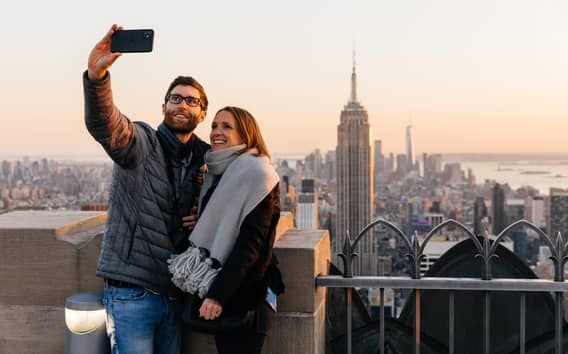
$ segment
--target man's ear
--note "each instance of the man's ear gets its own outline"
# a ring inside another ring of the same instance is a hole
[[[206,116],[207,111],[204,111],[202,110],[199,116],[199,123],[203,122]]]
[[[164,104],[166,103],[162,104],[162,113],[165,114],[165,110],[166,104]]]

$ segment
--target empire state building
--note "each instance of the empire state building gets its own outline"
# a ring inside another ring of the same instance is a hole
[[[333,254],[341,253],[347,230],[353,239],[371,220],[373,189],[373,172],[370,138],[370,126],[367,112],[357,99],[357,79],[354,60],[351,81],[351,96],[341,113],[338,128],[338,139],[336,151],[337,161],[337,215],[336,236],[333,242]],[[376,275],[377,254],[376,243],[372,235],[365,235],[356,249],[360,256],[355,259],[354,270],[359,274]]]

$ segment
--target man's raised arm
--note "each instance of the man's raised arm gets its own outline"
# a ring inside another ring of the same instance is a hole
[[[90,53],[88,61],[88,69],[83,76],[85,103],[85,121],[88,131],[103,147],[109,156],[118,164],[123,167],[128,168],[136,166],[145,156],[148,148],[146,144],[136,137],[137,133],[134,124],[124,115],[118,109],[113,102],[110,80],[108,69],[121,55],[121,53],[111,53],[110,48],[111,38],[115,31],[120,30],[119,26],[113,25],[105,35],[95,46]]]

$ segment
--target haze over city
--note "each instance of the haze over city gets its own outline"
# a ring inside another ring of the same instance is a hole
[[[81,78],[90,50],[114,22],[129,28],[153,28],[156,34],[153,53],[124,55],[111,69],[115,101],[121,110],[133,119],[146,121],[155,127],[162,120],[161,107],[166,86],[178,74],[193,75],[205,85],[211,104],[207,119],[196,131],[207,140],[212,116],[225,104],[246,107],[258,118],[272,152],[276,154],[309,152],[315,148],[335,150],[340,112],[349,97],[352,51],[356,49],[359,99],[368,112],[372,130],[371,139],[382,139],[385,151],[404,152],[404,129],[411,122],[416,152],[533,153],[568,151],[567,128],[568,106],[564,97],[568,89],[568,22],[568,4],[562,1],[484,1],[470,2],[438,1],[268,2],[264,1],[216,2],[173,1],[168,3],[99,1],[95,5],[58,0],[47,2],[16,2],[4,7],[0,17],[3,78],[0,87],[1,105],[0,151],[4,155],[103,155],[102,149],[90,138],[84,126]]]

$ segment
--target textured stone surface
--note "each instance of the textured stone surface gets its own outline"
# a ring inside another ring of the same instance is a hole
[[[25,305],[63,306],[66,297],[76,293],[88,291],[102,291],[103,283],[95,274],[101,244],[102,230],[96,230],[90,238],[90,242],[82,243],[80,249],[71,243],[56,239],[50,235],[29,234],[25,231],[15,230],[10,234],[0,237],[0,278],[3,284],[0,294],[0,304]]]
[[[4,282],[0,294],[0,353],[63,353],[65,338],[64,304],[66,296],[87,291],[102,292],[103,282],[94,276],[98,259],[106,214],[85,212],[35,214],[38,212],[27,211],[13,216],[20,220],[0,220],[0,279]],[[279,297],[279,312],[267,344],[267,353],[325,353],[325,289],[315,289],[315,276],[326,273],[329,261],[329,237],[326,231],[302,231],[293,229],[293,219],[291,213],[282,213],[278,227],[275,248],[286,285],[286,293]],[[184,341],[184,353],[216,353],[213,336],[185,334]],[[1,219],[14,213],[0,214]]]
[[[95,276],[106,214],[98,212],[57,212],[20,211],[0,215],[0,278],[2,282],[0,293],[0,353],[64,353],[65,333],[64,306],[66,297],[77,293],[90,291],[102,292],[103,282]]]
[[[64,353],[65,331],[64,308],[52,306],[38,306],[0,305],[0,353],[15,353],[19,354],[46,353]]]
[[[276,233],[276,240],[278,240],[284,233],[290,229],[294,228],[294,221],[293,216],[291,212],[281,212],[279,222],[277,226]]]
[[[275,243],[275,252],[280,262],[280,267],[286,287],[285,293],[278,298],[279,311],[286,312],[304,312],[313,313],[325,299],[326,288],[315,288],[315,277],[319,275],[327,275],[330,257],[330,244],[328,232],[324,230],[298,230],[294,229],[289,231]]]
[[[323,303],[315,313],[307,313],[289,312],[279,313],[274,324],[274,326],[267,340],[266,349],[266,353],[276,354],[285,353],[293,354],[298,353],[325,354],[325,307]]]
[[[15,231],[22,232],[26,235],[58,236],[81,232],[103,224],[106,220],[106,213],[85,211],[15,211],[0,215],[0,237],[11,234]]]

